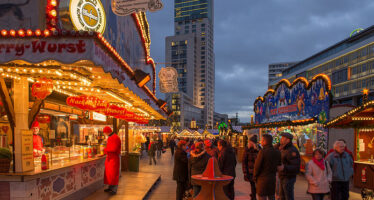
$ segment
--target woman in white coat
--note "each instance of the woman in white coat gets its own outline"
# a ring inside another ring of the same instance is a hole
[[[313,158],[308,163],[306,167],[306,177],[308,181],[308,191],[312,196],[313,200],[323,200],[324,196],[330,192],[330,188],[329,185],[332,179],[332,172],[330,166],[327,162],[327,161],[323,159],[324,155],[324,152],[320,149],[316,149],[313,153]]]

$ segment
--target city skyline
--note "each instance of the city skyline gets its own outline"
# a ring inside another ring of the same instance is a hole
[[[244,1],[236,1],[230,4],[222,1],[215,1],[215,37],[216,73],[215,112],[226,113],[232,118],[237,111],[242,122],[249,122],[253,109],[252,105],[256,97],[264,94],[267,88],[267,79],[268,65],[277,62],[284,62],[296,60],[302,60],[348,37],[355,28],[366,28],[372,25],[371,19],[374,15],[371,11],[374,7],[374,2],[368,1],[362,1],[359,5],[351,1],[317,1],[309,2],[279,1],[256,2]],[[151,48],[151,55],[158,62],[164,62],[164,37],[173,34],[174,30],[173,24],[174,6],[173,1],[164,1],[164,10],[154,13],[148,13],[152,41]],[[228,10],[235,10],[235,12],[228,12]],[[157,65],[158,69],[163,65]],[[235,98],[235,104],[231,102]]]

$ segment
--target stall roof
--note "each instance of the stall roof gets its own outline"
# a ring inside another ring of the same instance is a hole
[[[288,121],[284,121],[267,123],[259,124],[255,124],[244,126],[242,126],[243,131],[244,130],[249,129],[268,128],[278,127],[291,126],[305,125],[310,124],[315,122],[318,120],[315,118],[312,118],[308,119],[300,120]]]
[[[105,39],[100,33],[67,31],[65,32],[54,32],[47,30],[43,31],[37,30],[33,31],[29,30],[22,32],[18,31],[8,31],[2,30],[0,37],[0,47],[5,46],[9,47],[9,51],[0,51],[0,61],[2,65],[0,69],[1,75],[6,78],[18,79],[21,77],[28,77],[29,82],[34,82],[40,78],[45,77],[53,79],[54,91],[68,96],[85,95],[95,96],[127,108],[132,111],[141,115],[149,115],[149,119],[165,119],[167,111],[165,107],[160,108],[157,97],[151,92],[147,86],[137,87],[133,79],[134,75],[133,69],[120,57],[118,53]]]
[[[353,109],[331,120],[327,123],[325,125],[326,127],[333,128],[357,128],[374,127],[374,101],[370,101],[366,103]]]

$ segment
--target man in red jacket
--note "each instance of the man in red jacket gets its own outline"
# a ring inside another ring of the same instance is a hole
[[[121,152],[121,141],[119,137],[114,133],[110,127],[106,126],[103,130],[104,134],[106,134],[108,137],[107,141],[107,145],[104,151],[107,156],[106,158],[105,165],[104,184],[110,186],[106,189],[104,191],[109,193],[113,195],[116,194],[118,186],[119,178],[119,173],[120,161],[119,156]]]

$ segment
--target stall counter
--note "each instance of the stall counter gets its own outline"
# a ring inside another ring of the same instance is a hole
[[[1,190],[6,196],[2,196],[2,199],[61,199],[70,197],[74,195],[74,197],[84,198],[88,191],[94,192],[98,189],[103,187],[104,170],[105,156],[103,156],[81,160],[77,160],[61,164],[52,165],[49,170],[41,170],[35,169],[34,171],[21,173],[0,173],[0,186]]]

